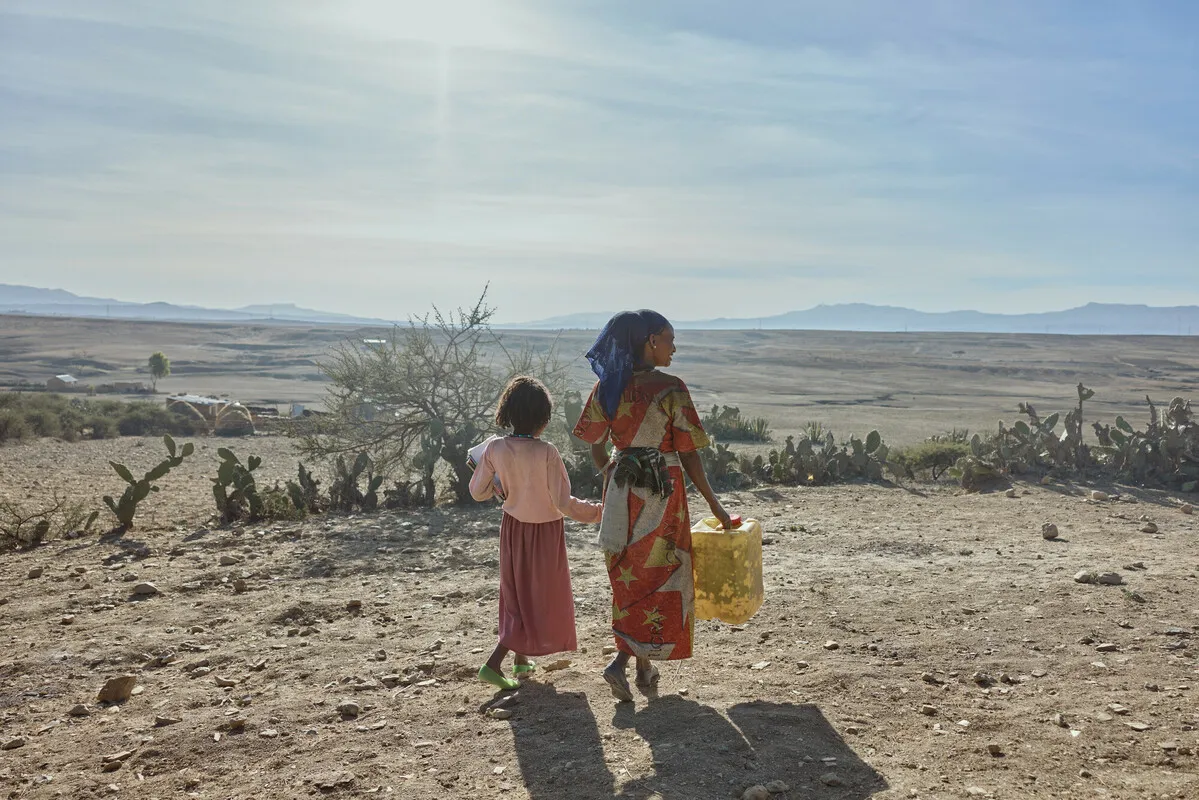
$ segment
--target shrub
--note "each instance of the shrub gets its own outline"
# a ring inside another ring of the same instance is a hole
[[[10,408],[0,409],[0,442],[7,441],[19,441],[28,437],[32,432],[23,414],[19,411]]]
[[[958,441],[948,436],[934,436],[921,443],[894,451],[889,455],[889,461],[895,464],[908,477],[926,474],[935,481],[947,472],[959,459],[969,455],[971,451],[969,445],[963,441]]]
[[[759,417],[751,419],[743,418],[738,407],[730,406],[714,406],[711,412],[700,419],[704,428],[713,438],[719,441],[757,442],[766,443],[772,441],[769,423],[765,418]]]

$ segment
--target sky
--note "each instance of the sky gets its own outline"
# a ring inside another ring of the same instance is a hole
[[[592,0],[5,0],[0,5],[0,282],[64,289],[85,295],[227,307],[274,302],[390,319],[474,302],[486,286],[500,323],[651,306],[674,318],[754,317],[842,302],[1015,313],[1054,310],[1095,302],[1199,305],[1199,5],[1186,0],[846,0]]]

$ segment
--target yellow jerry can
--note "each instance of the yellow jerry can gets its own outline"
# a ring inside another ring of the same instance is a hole
[[[740,624],[750,619],[762,605],[764,597],[762,570],[762,526],[757,520],[743,520],[733,517],[734,528],[726,531],[715,518],[705,518],[694,524],[691,530],[696,619],[718,620],[731,624]]]

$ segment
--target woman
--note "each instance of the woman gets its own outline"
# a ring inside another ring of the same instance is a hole
[[[610,320],[586,356],[599,378],[573,433],[592,445],[592,457],[606,476],[604,507],[598,540],[604,551],[613,595],[613,627],[618,653],[603,673],[616,699],[633,700],[626,674],[628,658],[637,657],[637,685],[652,686],[659,676],[651,661],[690,658],[692,651],[694,591],[692,570],[690,525],[684,471],[707,501],[712,513],[727,529],[731,521],[709,485],[697,450],[710,444],[685,384],[657,368],[670,366],[675,349],[675,331],[666,319],[654,311],[621,312]],[[610,439],[615,449],[610,459],[604,442]]]

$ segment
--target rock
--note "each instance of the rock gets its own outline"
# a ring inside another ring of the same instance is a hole
[[[558,659],[546,665],[542,668],[544,672],[550,672],[564,670],[570,667],[573,662],[569,659]]]
[[[825,785],[831,787],[839,787],[844,785],[843,779],[835,773],[830,772],[821,776],[820,781]]]
[[[381,677],[380,681],[385,688],[394,688],[399,685],[402,679],[402,676],[398,674],[389,674]]]
[[[834,651],[839,649],[840,647],[839,643],[833,640],[827,640],[823,646],[826,651]]]
[[[767,661],[761,661],[754,664],[750,667],[751,670],[760,671],[764,670],[770,666],[771,662]]]
[[[65,626],[73,624],[75,620],[75,615],[68,614],[62,616],[59,623]]]
[[[134,586],[132,592],[134,596],[143,597],[158,595],[160,591],[155,584],[148,582],[141,582]]]
[[[259,732],[260,738],[269,739],[273,739],[278,738],[279,734],[278,730],[272,729],[266,729]]]
[[[923,704],[920,708],[920,713],[925,716],[935,716],[937,713],[937,709],[935,706],[928,704]]]
[[[1175,751],[1179,749],[1179,743],[1172,741],[1167,741],[1159,744],[1159,748],[1165,751]]]
[[[131,696],[137,680],[135,675],[126,674],[107,681],[97,695],[98,702],[107,703],[118,703],[127,701]]]
[[[1193,515],[1194,509],[1191,504],[1183,504],[1179,509],[1181,513],[1188,515]]]
[[[312,780],[313,784],[321,791],[329,792],[342,788],[347,788],[352,786],[356,780],[356,775],[348,772],[342,772],[325,775],[315,776]]]
[[[796,662],[796,670],[803,670],[808,669],[810,665],[809,662],[801,660],[801,661]]]
[[[931,685],[942,685],[944,682],[938,678],[932,673],[927,672],[923,672],[921,678],[922,681]]]
[[[127,760],[134,755],[135,751],[133,750],[127,750],[102,757],[102,763],[106,764],[117,763],[121,763]]]
[[[1105,492],[1097,490],[1092,490],[1090,494],[1090,499],[1094,501],[1098,501],[1100,502],[1109,500],[1110,496]]]
[[[355,599],[347,602],[346,606],[348,611],[358,611],[362,609],[362,600]]]
[[[981,687],[985,688],[995,685],[995,680],[990,675],[982,672],[976,672],[972,674],[971,679],[975,684]]]
[[[346,700],[338,704],[337,710],[343,717],[350,718],[357,718],[361,713],[361,706],[355,702]]]
[[[988,743],[986,746],[987,753],[993,757],[1000,757],[1005,756],[1001,745],[997,743]]]
[[[1144,732],[1150,729],[1150,726],[1147,724],[1139,722],[1129,722],[1125,723],[1129,728],[1137,732]]]
[[[1096,650],[1099,652],[1117,652],[1119,649],[1118,644],[1108,642],[1106,643],[1102,643],[1096,646]]]
[[[613,645],[607,645],[603,647],[602,652],[603,655],[614,655],[617,651],[617,647]]]
[[[68,715],[74,717],[87,717],[91,715],[91,710],[87,705],[81,704],[77,704],[68,711]]]
[[[1053,540],[1057,538],[1059,533],[1057,526],[1053,523],[1046,522],[1042,526],[1041,530],[1043,538],[1047,540]]]
[[[487,716],[497,720],[507,720],[511,718],[514,712],[510,709],[506,708],[495,708],[487,710]]]
[[[1153,534],[1158,532],[1158,527],[1155,523],[1151,522],[1146,522],[1140,529],[1142,533]]]
[[[235,594],[241,594],[246,592],[249,588],[247,582],[243,579],[239,578],[233,581],[233,587]]]
[[[1096,582],[1103,585],[1119,585],[1123,584],[1123,579],[1120,574],[1112,572],[1105,572],[1097,575]]]
[[[0,750],[14,750],[25,746],[26,742],[26,739],[22,737],[15,737],[6,741],[0,746]]]
[[[771,800],[771,794],[765,786],[759,785],[754,785],[746,789],[741,795],[742,800]]]
[[[1005,496],[1009,498],[1016,498],[1018,495],[1017,489],[1013,487],[1005,490]]]
[[[790,786],[785,782],[781,780],[775,780],[766,784],[765,787],[770,794],[782,794],[790,791]]]
[[[1129,709],[1121,704],[1117,703],[1113,703],[1108,706],[1108,710],[1117,715],[1125,716],[1131,713]]]
[[[44,573],[44,567],[35,567],[28,570],[27,577],[30,579],[37,579],[41,577]]]
[[[165,727],[171,725],[178,724],[182,722],[181,718],[177,718],[162,716],[155,716],[155,727]]]
[[[1060,713],[1055,713],[1051,718],[1051,722],[1056,726],[1060,728],[1068,728],[1069,726],[1063,715]]]
[[[217,686],[223,688],[231,688],[238,685],[239,681],[232,679],[224,678],[220,676],[214,676],[214,681]]]
[[[220,566],[233,566],[242,563],[244,559],[239,556],[228,554],[222,554],[219,559]]]
[[[1082,570],[1075,574],[1073,580],[1078,583],[1089,584],[1096,584],[1098,576],[1097,573],[1085,570]]]
[[[1092,773],[1084,768],[1080,770],[1078,774],[1080,778],[1088,778],[1092,777]]]

